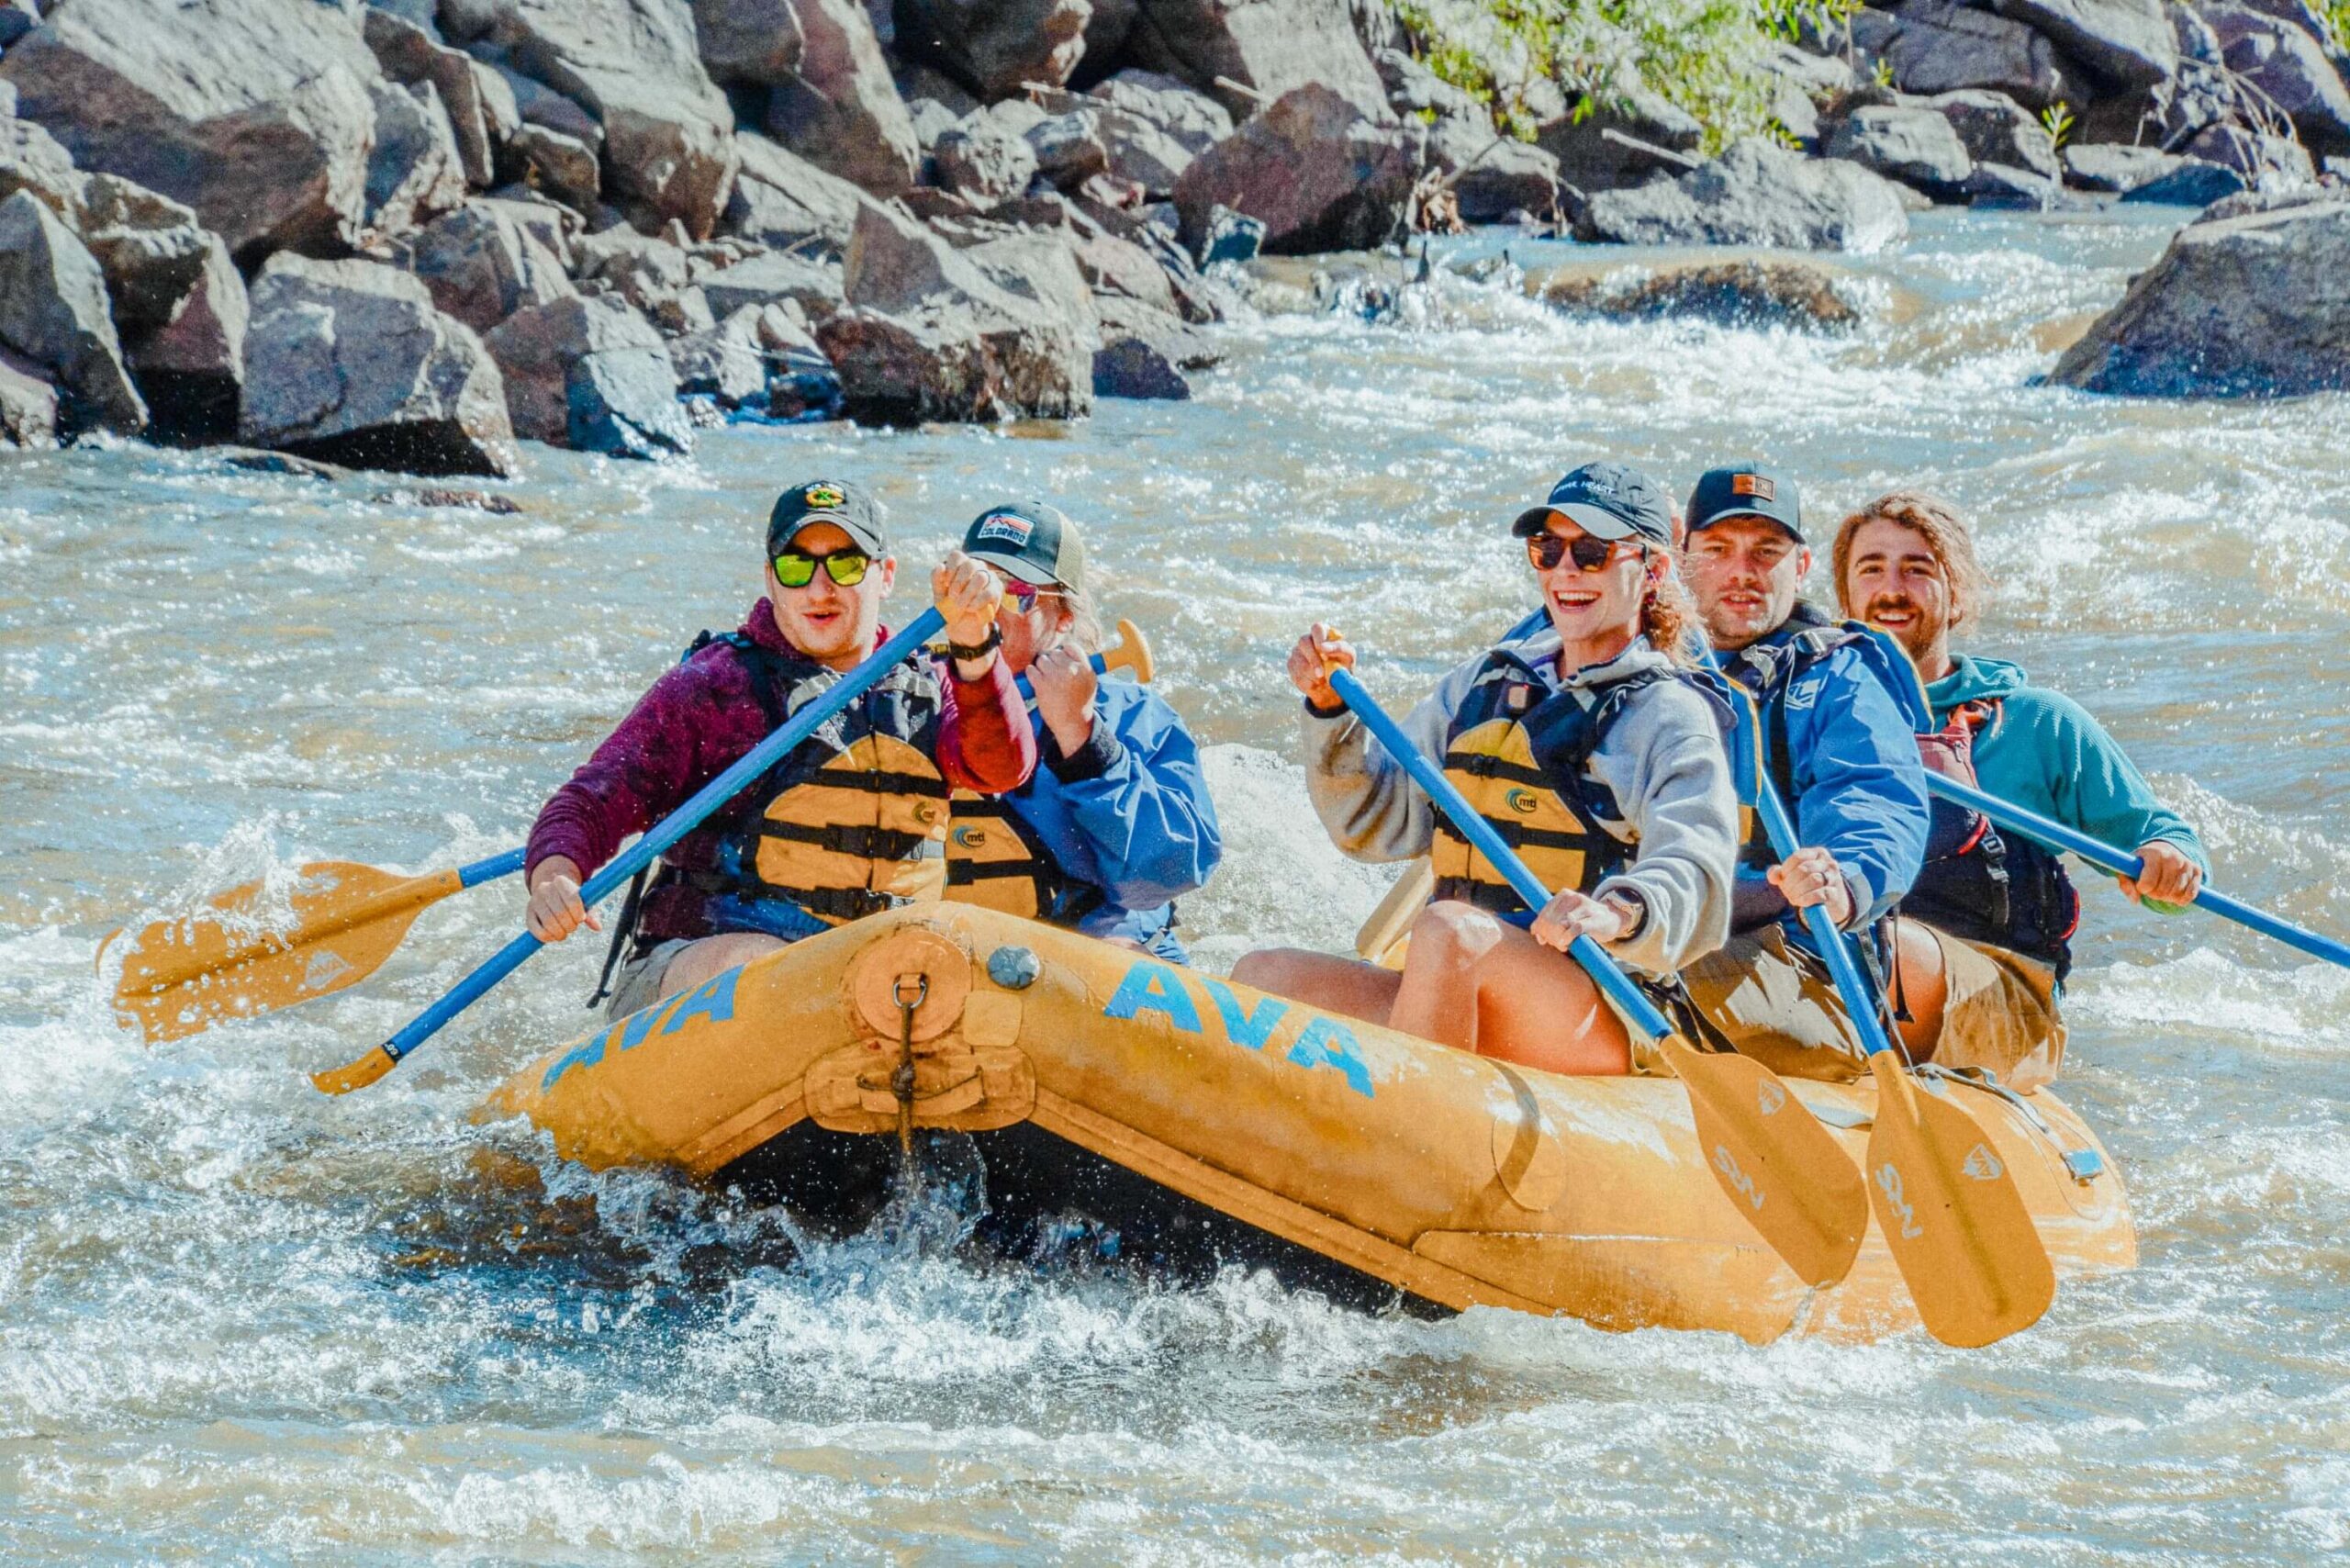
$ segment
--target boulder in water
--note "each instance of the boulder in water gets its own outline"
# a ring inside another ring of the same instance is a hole
[[[2132,282],[2123,299],[2064,354],[2051,379],[2083,390],[2143,396],[2216,398],[2272,397],[2350,388],[2350,201],[2336,196],[2241,217],[2193,223],[2181,230],[2160,259]]]
[[[58,393],[60,433],[69,437],[95,427],[135,435],[149,422],[147,408],[131,379],[109,308],[105,275],[98,262],[56,214],[29,190],[19,190],[0,204],[0,346],[16,353],[52,382]]]
[[[1589,241],[1645,244],[1715,244],[1863,252],[1878,250],[1907,235],[1908,218],[1891,183],[1856,164],[1840,160],[1812,161],[1767,142],[1752,139],[1737,143],[1718,159],[1673,182],[1595,195],[1578,224],[1578,237]]]
[[[2110,144],[2076,143],[2065,146],[2062,156],[2065,179],[2073,185],[2089,191],[2125,194],[2169,174],[2185,161],[2177,155],[2165,153],[2157,149]]]
[[[1607,275],[1577,274],[1552,277],[1540,292],[1545,304],[1572,312],[1636,319],[1693,319],[1735,327],[1828,330],[1852,328],[1861,321],[1860,314],[1837,288],[1834,275],[1823,267],[1801,262],[1743,260],[1664,268],[1628,285]]]
[[[2236,170],[2204,159],[2175,159],[2169,171],[2129,188],[2121,199],[2132,203],[2204,207],[2248,188],[2244,175]]]
[[[1215,207],[1224,207],[1264,223],[1263,249],[1277,254],[1377,248],[1399,231],[1419,171],[1421,137],[1399,126],[1374,120],[1352,101],[1327,86],[1314,84],[1294,88],[1190,164],[1178,183],[1175,197],[1185,241],[1202,254]]]
[[[507,397],[516,434],[558,445],[628,458],[653,458],[690,453],[693,442],[691,425],[678,403],[676,374],[659,333],[637,311],[617,297],[568,297],[518,310],[487,337],[487,345],[505,375]]]
[[[471,329],[437,310],[423,283],[408,274],[366,260],[319,261],[287,252],[272,257],[252,285],[240,440],[333,463],[434,476],[456,474],[508,475],[513,467],[512,433],[499,370]]]
[[[1933,108],[1903,105],[1877,105],[1859,107],[1841,122],[1823,149],[1829,158],[1849,160],[1888,178],[1897,180],[1942,201],[1958,200],[1974,162],[1952,122]]]
[[[1143,337],[1128,334],[1108,335],[1093,357],[1092,389],[1096,398],[1149,400],[1189,400],[1191,386],[1182,374],[1158,347]]]

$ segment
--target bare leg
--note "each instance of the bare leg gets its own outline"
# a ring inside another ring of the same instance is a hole
[[[1896,921],[1896,959],[1899,999],[1910,1017],[1897,1025],[1911,1059],[1920,1062],[1931,1059],[1940,1041],[1947,1000],[1947,984],[1941,947],[1933,935],[1915,920]]]
[[[1248,953],[1234,964],[1232,980],[1270,994],[1284,996],[1373,1025],[1387,1025],[1401,978],[1394,971],[1312,950],[1276,948]]]
[[[1537,942],[1528,934],[1465,903],[1447,902],[1428,905],[1416,922],[1405,973],[1390,1018],[1391,1026],[1499,1059],[1564,1074],[1623,1074],[1630,1071],[1630,1047],[1622,1024],[1602,1000],[1595,986],[1572,959]]]
[[[661,995],[666,998],[692,989],[715,975],[780,948],[786,944],[772,936],[753,933],[729,933],[698,940],[678,951],[662,974]]]

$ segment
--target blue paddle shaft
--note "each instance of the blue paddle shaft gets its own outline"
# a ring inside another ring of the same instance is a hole
[[[1935,793],[1989,816],[2000,825],[2038,840],[2052,849],[2067,850],[2116,875],[2135,879],[2144,871],[2142,858],[2082,834],[2070,827],[1951,779],[1930,773],[1927,783]],[[2192,903],[2308,954],[2350,969],[2350,946],[2295,924],[2206,887],[2200,888]]]
[[[945,622],[934,606],[925,610],[860,664],[595,874],[579,890],[583,902],[590,907],[617,889],[809,737],[895,666],[913,655]],[[544,944],[526,930],[386,1043],[384,1049],[396,1062],[418,1047],[532,956]]]
[[[1017,678],[1015,684],[1020,695],[1025,700],[1033,700],[1035,695],[1028,677],[1024,674]],[[1108,666],[1105,655],[1097,652],[1089,656],[1091,666],[1097,675],[1103,673]]]
[[[1529,908],[1538,912],[1549,903],[1551,894],[1487,823],[1479,816],[1440,770],[1417,749],[1348,668],[1336,668],[1329,673],[1331,688],[1481,854],[1502,873]],[[1673,1026],[1595,942],[1579,935],[1568,951],[1608,998],[1652,1039],[1673,1035]]]

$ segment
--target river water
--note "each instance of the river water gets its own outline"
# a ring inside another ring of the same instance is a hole
[[[1404,701],[1531,602],[1505,519],[1569,465],[1610,454],[1686,485],[1708,464],[1766,452],[1801,473],[1822,538],[1843,510],[1899,481],[1942,488],[1975,517],[2002,593],[1975,640],[2087,701],[2203,830],[2230,890],[2335,933],[2350,932],[2350,398],[2232,407],[2103,401],[2032,386],[2059,338],[2160,250],[2165,224],[2121,217],[1926,217],[1898,252],[1845,264],[1872,317],[1849,338],[1564,320],[1504,288],[1442,274],[1377,322],[1274,289],[1191,405],[1113,404],[1069,429],[728,428],[671,468],[532,452],[514,517],[376,499],[391,481],[321,483],[131,446],[0,460],[0,1561],[283,1562],[1698,1561],[2297,1562],[2350,1548],[2350,980],[2200,915],[2161,920],[2091,888],[2065,1092],[2102,1133],[2135,1194],[2143,1267],[2065,1288],[2042,1326],[1994,1350],[1958,1353],[1915,1336],[1864,1349],[1593,1329],[1484,1310],[1438,1323],[1354,1316],[1255,1276],[1168,1291],[1095,1267],[986,1264],[957,1254],[955,1212],[853,1242],[797,1248],[789,1221],[658,1176],[566,1169],[523,1127],[468,1115],[503,1073],[582,1029],[596,956],[580,942],[539,959],[375,1091],[330,1102],[302,1078],[383,1037],[505,939],[520,908],[511,882],[438,906],[376,979],[330,1002],[150,1050],[110,1024],[91,966],[104,932],[236,879],[329,857],[427,869],[518,843],[539,801],[699,627],[733,625],[752,597],[764,504],[783,483],[830,473],[875,483],[923,561],[985,503],[1039,493],[1088,520],[1108,606],[1148,628],[1168,692],[1206,739],[1230,851],[1185,921],[1206,963],[1269,940],[1345,946],[1383,880],[1336,859],[1305,809],[1278,655],[1307,618],[1336,617],[1367,649],[1372,687]],[[1514,244],[1526,266],[1640,263],[1640,254]]]

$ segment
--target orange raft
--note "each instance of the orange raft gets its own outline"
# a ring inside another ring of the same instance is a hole
[[[850,1223],[876,1209],[892,1177],[901,1125],[972,1134],[1000,1240],[1080,1217],[1116,1233],[1127,1258],[1255,1262],[1366,1305],[1401,1294],[1445,1309],[1483,1305],[1572,1316],[1599,1327],[1724,1329],[1759,1342],[1793,1331],[1857,1340],[1919,1326],[1883,1238],[1872,1230],[1848,1279],[1825,1291],[1806,1287],[1746,1226],[1705,1168],[1682,1089],[1667,1078],[1571,1079],[1498,1063],[980,907],[929,903],[886,913],[809,939],[634,1015],[534,1064],[498,1090],[489,1109],[529,1116],[567,1158],[592,1167],[664,1164]],[[1957,1080],[1928,1080],[1976,1117],[2014,1175],[2060,1275],[2131,1267],[2136,1241],[2121,1179],[2087,1126],[2046,1091],[2017,1101]],[[1858,1160],[1875,1096],[1865,1083],[1791,1085]]]

